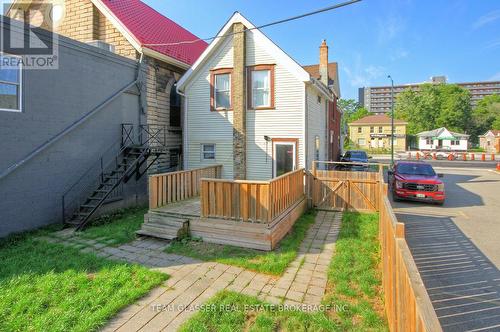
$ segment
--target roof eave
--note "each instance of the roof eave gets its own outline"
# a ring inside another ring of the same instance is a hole
[[[154,50],[146,47],[142,47],[142,52],[139,52],[147,56],[151,57],[176,66],[186,70],[190,69],[190,65],[181,61],[168,56],[164,54]]]

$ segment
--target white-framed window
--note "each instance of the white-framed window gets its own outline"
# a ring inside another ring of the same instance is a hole
[[[358,133],[362,133],[362,127],[358,127]]]
[[[214,74],[214,103],[215,109],[231,109],[231,73],[224,73],[222,74]]]
[[[264,70],[252,70],[251,73],[252,103],[252,107],[255,108],[271,107],[271,70],[268,69]]]
[[[432,145],[433,143],[432,139],[431,138],[427,138],[426,141],[426,145]]]
[[[216,152],[216,145],[211,143],[206,143],[208,144],[201,144],[201,159],[204,160],[215,160]]]
[[[366,140],[363,138],[359,138],[358,141],[358,145],[360,146],[364,146],[366,144]]]
[[[317,134],[315,137],[315,160],[320,160],[320,138]]]
[[[378,129],[378,133],[383,133],[383,127],[379,127]]]
[[[20,57],[4,53],[0,53],[0,111],[22,112],[22,62]]]

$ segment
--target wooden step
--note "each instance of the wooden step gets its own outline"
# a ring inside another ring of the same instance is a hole
[[[189,222],[187,219],[171,217],[161,216],[149,213],[145,215],[145,221],[141,228],[137,233],[137,234],[150,236],[162,238],[171,240],[182,237],[187,236],[189,232]]]
[[[157,224],[143,224],[141,230],[137,231],[136,234],[150,236],[165,239],[171,240],[176,239],[182,236],[182,228],[170,227],[166,226]]]
[[[184,218],[179,218],[174,216],[170,216],[160,215],[152,213],[147,213],[144,217],[144,221],[146,224],[151,223],[161,224],[163,225],[176,227],[180,228],[187,224],[188,223],[188,219]]]

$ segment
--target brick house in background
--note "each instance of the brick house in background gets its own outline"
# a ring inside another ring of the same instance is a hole
[[[223,27],[216,38],[181,79],[177,87],[185,96],[184,145],[184,169],[190,169],[222,163],[222,176],[227,179],[267,180],[298,168],[310,168],[314,160],[338,159],[340,136],[340,113],[335,105],[340,93],[335,88],[338,83],[337,75],[328,64],[328,48],[324,40],[320,48],[320,64],[304,68],[282,50],[237,11]]]
[[[55,4],[53,11],[58,14],[53,16],[57,26],[56,32],[73,39],[110,50],[117,54],[140,62],[146,75],[146,100],[140,100],[147,119],[147,124],[153,126],[167,126],[169,151],[158,162],[152,172],[160,172],[173,169],[180,164],[179,156],[182,152],[181,98],[177,95],[174,84],[195,61],[208,45],[203,40],[192,43],[176,44],[176,42],[197,40],[196,36],[142,2],[138,0],[66,0],[59,2],[41,0],[23,1],[15,1],[8,12],[9,16],[18,19],[23,19],[35,24],[29,17],[38,17],[27,13],[47,9],[47,4]],[[24,17],[15,16],[24,10]],[[22,10],[16,12],[16,7]]]
[[[500,151],[500,130],[489,130],[484,134],[479,136],[480,142],[480,147],[489,153],[499,153]]]

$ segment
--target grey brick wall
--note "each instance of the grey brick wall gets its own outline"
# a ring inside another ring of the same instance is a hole
[[[59,51],[59,70],[23,70],[23,112],[17,113],[0,111],[0,172],[17,162],[36,148],[71,124],[135,79],[137,67],[136,62],[60,36]],[[13,232],[18,232],[61,221],[61,195],[117,140],[121,138],[121,123],[146,123],[145,116],[140,113],[138,93],[131,91],[120,96],[76,129],[6,177],[0,180],[0,237]],[[132,179],[124,188],[123,200],[115,203],[114,207],[139,204],[147,201],[146,177],[137,182]],[[9,31],[9,25],[2,28]]]

